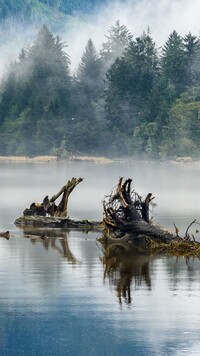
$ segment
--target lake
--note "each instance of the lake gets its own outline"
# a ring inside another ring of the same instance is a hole
[[[9,230],[11,234],[10,240],[0,238],[0,354],[4,356],[11,355],[159,355],[200,355],[200,260],[160,256],[116,255],[107,251],[97,242],[98,233],[92,232],[68,231],[56,229],[45,231],[49,238],[43,241],[37,237],[38,232],[28,229],[24,231],[15,227],[14,222],[32,202],[41,202],[45,196],[55,194],[72,176],[85,178],[83,182],[76,187],[69,200],[68,213],[72,219],[102,220],[102,200],[118,182],[119,176],[129,177],[133,179],[135,191],[142,194],[153,193],[157,206],[153,211],[154,220],[163,226],[174,231],[173,222],[180,228],[180,234],[184,234],[188,226],[195,218],[200,222],[200,166],[152,162],[133,162],[129,161],[104,165],[91,163],[61,163],[30,164],[0,163],[0,232]],[[192,225],[191,231],[199,240],[198,226]]]

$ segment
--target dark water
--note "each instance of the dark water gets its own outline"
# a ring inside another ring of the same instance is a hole
[[[11,240],[0,238],[0,355],[187,355],[200,355],[200,263],[198,259],[172,258],[134,255],[129,253],[119,253],[113,250],[104,250],[96,240],[98,234],[93,232],[88,233],[71,231],[50,230],[45,232],[49,237],[45,242],[37,237],[38,232],[30,230],[23,231],[16,228],[12,222],[34,201],[41,201],[45,195],[53,195],[71,176],[84,176],[84,181],[74,190],[69,203],[69,215],[73,218],[101,219],[102,215],[101,199],[116,185],[119,175],[133,178],[136,190],[141,193],[151,192],[155,195],[158,206],[154,212],[155,220],[161,224],[172,229],[175,222],[183,233],[193,219],[200,220],[200,195],[199,191],[200,167],[186,167],[154,163],[129,163],[109,165],[82,164],[60,164],[30,165],[0,164],[0,231],[11,230]]]

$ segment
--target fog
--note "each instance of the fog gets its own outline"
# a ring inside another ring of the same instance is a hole
[[[98,12],[87,18],[87,21],[79,22],[78,29],[76,26],[72,27],[70,31],[67,31],[62,35],[69,45],[68,51],[71,57],[72,64],[72,68],[76,68],[79,63],[81,55],[89,38],[91,38],[99,51],[101,48],[101,44],[106,41],[106,36],[108,33],[108,29],[119,19],[121,24],[126,25],[129,30],[133,35],[135,37],[140,35],[149,28],[152,36],[157,45],[158,46],[162,46],[165,42],[172,31],[176,30],[179,34],[183,36],[189,32],[199,36],[200,32],[199,18],[200,6],[200,2],[196,0],[192,2],[188,0],[130,0],[122,3],[110,1],[109,5],[101,8]]]
[[[185,0],[128,0],[130,1],[117,2],[109,1],[107,6],[101,6],[91,15],[83,15],[68,22],[64,25],[62,30],[59,34],[62,38],[68,44],[67,51],[71,58],[71,65],[72,71],[75,71],[79,63],[87,42],[91,37],[98,51],[101,49],[101,44],[106,41],[106,36],[109,28],[119,20],[121,24],[126,25],[134,37],[140,35],[149,28],[152,36],[158,46],[162,46],[167,39],[170,33],[175,29],[179,34],[183,36],[189,32],[195,35],[199,36],[200,30],[199,20],[200,4],[198,0],[193,1]],[[0,44],[1,53],[0,60],[0,76],[9,62],[16,59],[22,47],[32,43],[39,29],[34,26],[23,28],[18,24],[13,25],[13,23],[9,26],[11,33],[8,40],[4,39]],[[2,38],[6,35],[6,31],[4,30]],[[51,28],[51,24],[47,25]]]
[[[59,190],[72,176],[84,178],[83,182],[75,189],[70,197],[68,210],[70,218],[78,219],[101,220],[103,215],[102,201],[111,191],[117,184],[120,176],[133,179],[133,188],[140,194],[145,195],[150,192],[155,196],[155,202],[158,206],[153,211],[154,222],[158,223],[174,232],[173,222],[181,229],[183,235],[190,222],[196,219],[200,221],[199,211],[200,211],[199,195],[198,195],[200,175],[199,167],[187,165],[184,166],[157,162],[131,162],[125,162],[120,164],[116,163],[105,165],[89,163],[75,163],[68,164],[56,163],[40,165],[30,164],[21,165],[5,164],[1,164],[0,181],[2,204],[0,211],[1,220],[0,225],[1,231],[10,230],[16,233],[16,229],[14,225],[14,220],[20,216],[25,208],[29,207],[32,202],[42,202],[46,194],[50,197],[58,192]]]
[[[31,354],[86,355],[90,354],[101,355],[109,355],[111,346],[113,355],[121,355],[126,348],[126,355],[144,354],[149,355],[165,355],[198,354],[199,346],[199,289],[200,267],[199,260],[136,255],[115,256],[111,249],[111,258],[105,259],[101,247],[95,244],[97,235],[94,231],[90,233],[57,231],[57,239],[36,239],[28,233],[30,238],[23,238],[23,230],[14,226],[14,219],[21,215],[24,208],[34,201],[40,202],[47,193],[50,197],[72,176],[83,176],[84,180],[71,194],[69,202],[69,216],[76,218],[102,218],[102,200],[116,184],[120,175],[133,178],[134,186],[139,193],[146,193],[150,191],[155,195],[158,206],[156,210],[164,214],[163,225],[167,226],[169,221],[174,222],[182,229],[194,219],[199,217],[199,205],[198,192],[200,176],[200,167],[152,162],[128,162],[103,165],[97,164],[55,162],[43,164],[26,164],[0,163],[0,170],[0,231],[10,230],[11,236],[10,241],[0,238],[0,249],[1,292],[0,299],[1,321],[1,350],[3,355],[22,355]],[[155,220],[161,222],[161,216],[157,216]],[[181,216],[183,224],[179,225]],[[64,256],[64,247],[67,252]],[[47,232],[51,235],[51,229]]]

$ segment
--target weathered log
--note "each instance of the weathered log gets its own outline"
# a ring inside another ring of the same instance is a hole
[[[102,228],[101,222],[97,221],[83,220],[73,220],[69,218],[65,218],[52,216],[38,216],[34,215],[36,216],[24,216],[20,217],[15,220],[15,225],[20,228],[29,227],[33,227],[42,228],[44,227],[55,228],[74,229],[87,231],[91,230],[96,231],[102,231],[103,227]]]
[[[67,216],[67,207],[69,196],[74,189],[79,183],[83,181],[83,178],[75,178],[73,177],[72,179],[68,181],[66,185],[62,187],[62,189],[55,195],[50,199],[50,203],[54,203],[57,198],[63,193],[63,195],[61,201],[58,206],[54,214],[54,216],[65,217]]]
[[[50,199],[46,196],[41,204],[36,203],[32,203],[29,209],[25,209],[22,216],[15,220],[15,225],[23,228],[28,226],[31,227],[36,227],[40,228],[45,227],[55,228],[76,229],[84,230],[88,231],[89,230],[102,231],[101,222],[97,221],[83,220],[73,220],[68,217],[67,208],[69,197],[73,190],[79,183],[83,181],[83,178],[73,178],[67,182],[67,184],[62,187],[57,194],[53,195]],[[60,203],[56,206],[55,201],[62,195]]]
[[[68,181],[66,185],[63,186],[57,194],[53,195],[51,199],[49,199],[47,195],[44,199],[42,203],[32,203],[29,208],[24,210],[23,215],[26,216],[47,216],[63,217],[67,217],[67,208],[69,196],[73,190],[79,183],[83,181],[83,178],[77,178],[73,177],[72,179]],[[62,195],[60,194],[63,194],[60,202],[57,207],[55,203],[56,199]]]

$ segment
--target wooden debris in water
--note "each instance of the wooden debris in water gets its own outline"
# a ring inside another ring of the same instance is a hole
[[[8,231],[4,232],[2,232],[0,233],[0,237],[5,238],[8,240],[9,240],[10,236],[10,232]]]

